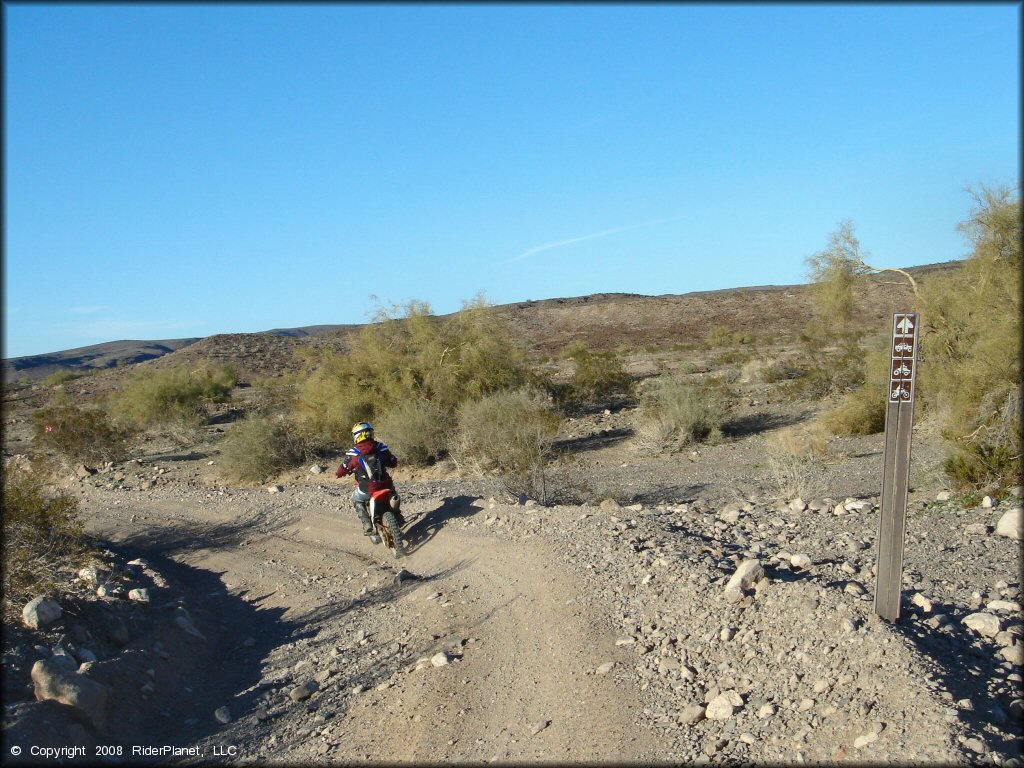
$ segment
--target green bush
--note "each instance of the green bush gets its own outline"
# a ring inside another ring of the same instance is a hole
[[[52,451],[70,462],[99,463],[109,461],[122,461],[127,457],[134,432],[131,428],[116,424],[105,411],[99,408],[86,408],[80,407],[63,398],[32,414],[33,442],[39,448]]]
[[[780,386],[782,394],[795,400],[821,400],[832,396],[841,395],[858,387],[865,382],[865,353],[854,336],[849,335],[838,337],[805,332],[803,339],[805,346],[792,362],[798,375]]]
[[[53,589],[59,580],[60,571],[68,569],[85,550],[77,499],[67,494],[49,492],[39,472],[9,462],[4,466],[2,507],[3,529],[3,586],[4,614],[10,618],[24,602]]]
[[[83,376],[83,372],[78,372],[67,369],[62,369],[57,371],[45,378],[40,382],[43,386],[54,387],[61,385],[68,381],[74,380]]]
[[[358,420],[372,420],[408,401],[426,401],[436,404],[446,416],[454,413],[461,403],[525,384],[530,376],[522,349],[517,344],[515,335],[480,298],[464,304],[459,312],[445,318],[434,317],[425,302],[412,301],[404,306],[379,311],[374,322],[362,328],[353,340],[349,355],[327,352],[311,353],[301,381],[297,385],[293,414],[300,429],[325,441],[348,442],[351,425]]]
[[[565,396],[571,401],[580,403],[597,401],[615,394],[631,395],[634,387],[633,379],[626,371],[622,356],[613,352],[593,352],[580,342],[566,350],[565,357],[575,362],[575,369]]]
[[[422,400],[408,400],[390,409],[375,421],[376,431],[380,439],[384,439],[395,454],[405,464],[420,466],[434,463],[447,453],[448,428],[445,414],[437,404]]]
[[[733,412],[738,398],[735,392],[726,381],[713,377],[699,383],[687,382],[674,375],[659,377],[651,382],[648,389],[642,396],[635,418],[635,428],[639,447],[660,450],[677,450],[696,442],[714,442],[722,438],[721,428]]]
[[[307,447],[284,417],[270,417],[260,414],[251,414],[233,426],[221,445],[218,466],[220,474],[228,480],[247,482],[261,482],[299,464],[308,457]]]
[[[552,454],[552,445],[560,420],[543,394],[534,390],[521,389],[497,392],[462,404],[458,411],[457,429],[451,454],[460,468],[481,475],[495,474],[508,491],[517,494],[523,493],[544,503],[549,499],[544,465]]]
[[[1021,377],[1021,215],[1019,195],[1006,189],[983,188],[975,196],[976,207],[960,229],[972,246],[971,255],[957,273],[929,280],[921,289],[918,304],[922,322],[921,354],[918,383],[924,414],[934,418],[951,446],[946,469],[955,482],[965,487],[996,489],[999,485],[1018,485],[1021,477],[1021,428],[1019,416]]]
[[[779,359],[768,363],[758,371],[757,378],[764,383],[771,384],[790,381],[799,377],[802,373],[799,367],[792,361],[788,359]]]
[[[889,381],[890,339],[888,335],[876,337],[865,356],[863,382],[856,388],[845,393],[837,406],[822,416],[822,422],[833,434],[846,436],[875,434],[884,431],[887,405],[887,390]]]
[[[706,332],[702,347],[707,350],[728,348],[743,345],[754,345],[756,341],[756,335],[749,331],[734,329],[727,325],[719,324],[709,327]]]
[[[137,371],[124,389],[111,400],[114,414],[140,429],[176,424],[196,426],[205,422],[205,404],[225,402],[238,379],[231,366],[223,366],[214,371],[206,367],[190,371],[182,367],[153,370],[149,368]]]

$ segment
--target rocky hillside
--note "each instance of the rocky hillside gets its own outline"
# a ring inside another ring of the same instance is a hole
[[[812,312],[805,285],[740,288],[678,295],[646,296],[627,294],[597,294],[583,297],[546,299],[497,306],[499,313],[513,322],[531,348],[550,356],[579,340],[596,350],[659,349],[702,341],[711,327],[724,326],[783,343],[793,340],[807,324]],[[249,376],[274,375],[293,365],[293,352],[302,346],[329,346],[343,350],[346,338],[358,325],[320,325],[247,334],[225,333],[209,337],[158,341],[119,341],[48,354],[4,360],[4,381],[36,381],[61,370],[79,371],[114,368],[167,356],[176,363],[209,360],[230,363]],[[858,305],[858,322],[874,327],[891,313],[906,309],[911,296],[905,280],[888,275],[870,277]],[[961,267],[960,261],[909,268],[915,279],[927,280],[928,276]]]

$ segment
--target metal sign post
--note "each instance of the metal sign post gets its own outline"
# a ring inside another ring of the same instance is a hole
[[[891,622],[896,622],[900,613],[902,571],[913,418],[913,408],[917,361],[919,316],[915,313],[896,313],[893,318],[890,376],[885,428],[885,442],[875,598],[874,607],[877,614]]]

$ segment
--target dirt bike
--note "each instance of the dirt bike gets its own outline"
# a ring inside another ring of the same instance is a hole
[[[401,529],[405,522],[400,510],[400,500],[397,493],[392,489],[382,489],[371,493],[369,504],[370,519],[374,530],[387,547],[393,550],[395,558],[401,558],[406,554]]]

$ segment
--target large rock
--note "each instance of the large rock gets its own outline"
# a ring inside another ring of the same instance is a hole
[[[24,606],[22,613],[24,625],[34,629],[44,629],[58,620],[62,614],[62,610],[59,604],[51,598],[41,596],[34,599]]]
[[[34,686],[36,699],[40,701],[53,700],[73,708],[99,730],[105,729],[110,689],[100,683],[65,669],[53,658],[37,661],[30,672]]]
[[[996,534],[1013,539],[1018,541],[1024,538],[1024,511],[1019,507],[1010,510],[1001,516],[996,527]]]

